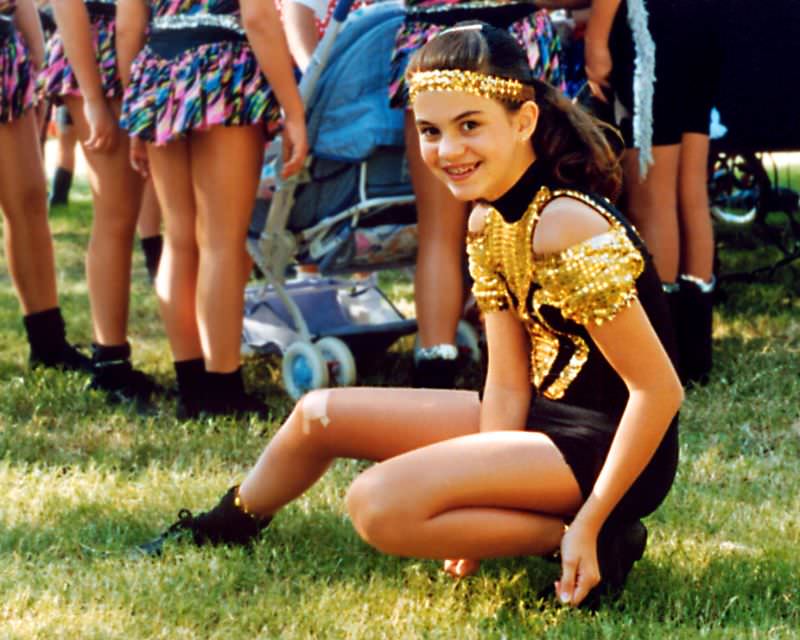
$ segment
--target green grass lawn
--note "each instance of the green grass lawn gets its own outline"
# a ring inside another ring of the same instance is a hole
[[[714,378],[709,386],[689,392],[682,416],[682,460],[676,485],[662,508],[647,520],[651,541],[621,600],[593,615],[537,600],[537,592],[555,579],[559,567],[533,557],[485,563],[478,575],[457,583],[442,574],[437,563],[384,557],[360,542],[343,510],[342,494],[364,464],[342,461],[309,493],[281,513],[252,551],[173,546],[162,560],[132,560],[126,552],[174,520],[178,507],[205,508],[243,475],[292,404],[281,390],[278,359],[250,359],[245,367],[249,383],[270,398],[274,420],[246,425],[223,419],[179,423],[165,400],[158,414],[145,417],[104,403],[102,396],[85,391],[82,375],[26,370],[27,348],[15,297],[3,263],[0,276],[0,638],[220,638],[525,638],[800,638],[800,339],[799,266],[783,270],[774,282],[726,286],[716,316]],[[87,345],[91,338],[83,260],[91,214],[85,189],[74,196],[74,204],[53,214],[62,304],[72,339]],[[141,256],[136,252],[130,331],[135,363],[171,385],[171,360]],[[407,383],[410,341],[406,340],[380,359],[365,376],[370,384]],[[409,280],[396,274],[385,277],[391,295],[409,299]],[[748,265],[759,250],[727,251],[722,264]],[[468,370],[464,380],[474,383],[478,373]]]

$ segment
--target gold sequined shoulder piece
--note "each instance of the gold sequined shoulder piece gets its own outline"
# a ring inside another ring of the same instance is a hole
[[[521,301],[526,300],[533,273],[532,233],[542,207],[552,197],[549,189],[541,187],[521,218],[515,222],[506,222],[498,211],[490,207],[481,230],[468,233],[468,249],[470,273],[474,280],[473,293],[479,308],[484,312],[509,308],[511,298]],[[529,314],[523,303],[517,306],[517,312],[524,321]]]
[[[564,317],[583,325],[595,324],[599,325],[612,319],[637,297],[636,280],[644,268],[644,258],[621,226],[617,224],[609,231],[572,246],[558,253],[535,258],[535,268],[538,280],[541,285],[540,302],[559,308]]]
[[[484,314],[509,308],[509,299],[504,285],[497,272],[497,266],[488,248],[486,229],[493,212],[491,209],[484,220],[483,228],[478,231],[469,231],[467,237],[467,248],[469,272],[473,281],[472,292],[479,310]]]

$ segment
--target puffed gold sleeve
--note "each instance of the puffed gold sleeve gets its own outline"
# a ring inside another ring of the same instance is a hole
[[[483,313],[505,310],[509,308],[509,298],[505,285],[498,276],[495,268],[491,265],[486,243],[486,237],[481,233],[471,233],[468,235],[467,246],[469,272],[473,280],[472,292],[479,310]]]
[[[621,228],[614,228],[607,232],[570,247],[558,253],[534,258],[536,279],[542,287],[537,296],[539,302],[559,308],[565,318],[583,325],[593,323],[599,325],[614,318],[618,313],[637,298],[636,280],[644,268],[644,257]]]

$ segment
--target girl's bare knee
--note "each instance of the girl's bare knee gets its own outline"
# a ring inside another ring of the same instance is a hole
[[[294,421],[298,425],[305,436],[313,436],[317,431],[327,429],[330,423],[330,419],[328,413],[329,398],[331,393],[331,389],[318,389],[305,394],[296,405],[293,414]]]
[[[47,221],[47,189],[45,183],[39,183],[25,185],[20,193],[19,210],[14,210],[6,212],[9,222],[19,224],[32,225],[36,223],[42,223]]]
[[[381,476],[381,474],[368,471],[359,476],[351,485],[346,496],[346,506],[354,527],[361,538],[371,546],[385,553],[402,554],[402,541],[405,537],[404,526],[410,520],[401,513],[400,505],[393,499],[394,493]]]

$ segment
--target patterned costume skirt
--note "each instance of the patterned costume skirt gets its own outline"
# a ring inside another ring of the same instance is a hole
[[[527,53],[529,64],[536,78],[546,81],[563,91],[566,87],[561,60],[561,43],[547,12],[543,10],[537,10],[528,2],[521,2],[481,4],[480,8],[460,5],[452,0],[430,0],[421,4],[410,7],[403,25],[397,33],[392,59],[392,72],[389,90],[390,104],[398,108],[407,106],[408,101],[404,75],[408,62],[412,54],[445,28],[463,20],[481,20],[502,28],[507,28]]]
[[[24,112],[35,104],[35,85],[34,78],[31,72],[31,65],[27,49],[21,36],[6,19],[0,18],[4,23],[8,22],[0,32],[0,124],[10,122],[21,117]]]
[[[133,63],[131,81],[124,98],[121,125],[131,135],[159,145],[178,139],[194,131],[203,131],[215,126],[240,126],[263,124],[268,137],[277,131],[280,108],[265,77],[259,67],[247,39],[219,37],[220,31],[201,27],[170,34],[159,42],[152,37]]]
[[[119,98],[122,94],[122,87],[116,63],[114,5],[105,5],[106,9],[101,10],[87,6],[90,14],[92,38],[105,96],[109,98]],[[39,73],[38,88],[43,96],[57,101],[64,96],[81,96],[77,79],[66,57],[61,34],[57,33],[47,41],[44,69]]]

